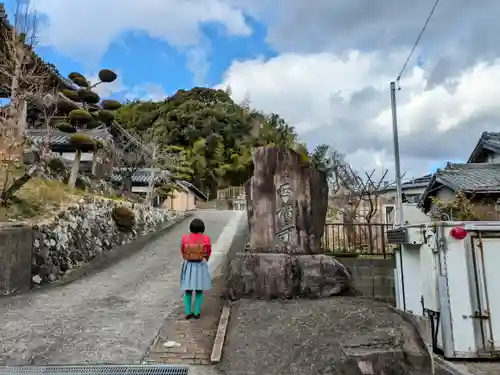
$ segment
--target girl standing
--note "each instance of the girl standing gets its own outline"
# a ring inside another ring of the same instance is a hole
[[[199,319],[201,307],[203,299],[203,291],[211,290],[211,280],[208,263],[211,253],[211,241],[209,236],[204,235],[205,227],[204,223],[201,219],[195,218],[190,224],[190,234],[184,235],[181,241],[181,252],[184,259],[182,264],[180,282],[181,288],[184,292],[184,299],[186,319]],[[194,314],[192,311],[192,301],[193,291],[195,293],[194,310]]]

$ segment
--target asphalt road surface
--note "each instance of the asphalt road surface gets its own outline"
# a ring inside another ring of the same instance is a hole
[[[120,364],[132,364],[140,362],[162,324],[163,320],[181,300],[179,285],[180,266],[181,262],[179,246],[181,235],[188,231],[189,219],[175,226],[162,237],[147,245],[144,249],[108,268],[67,285],[13,297],[0,298],[0,363],[6,365]],[[216,242],[225,226],[234,222],[239,217],[236,211],[199,211],[196,215],[205,221],[207,228],[206,234],[212,237],[212,243]],[[221,241],[228,241],[227,229]]]

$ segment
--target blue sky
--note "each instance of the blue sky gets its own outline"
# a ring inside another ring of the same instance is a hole
[[[180,89],[188,89],[196,85],[213,86],[221,82],[224,73],[234,61],[243,60],[260,57],[267,58],[277,55],[265,42],[266,32],[265,27],[253,19],[246,17],[246,23],[251,26],[253,33],[248,36],[234,36],[228,37],[220,25],[207,23],[201,26],[205,47],[201,50],[204,63],[199,63],[208,66],[202,78],[197,77],[189,67],[188,55],[194,51],[188,48],[177,48],[172,46],[167,42],[158,38],[153,38],[143,31],[139,30],[129,30],[121,33],[119,37],[112,41],[107,50],[100,59],[89,61],[74,59],[53,47],[41,44],[37,47],[37,51],[44,60],[54,64],[65,77],[71,72],[76,71],[85,74],[95,74],[100,68],[109,68],[119,73],[120,79],[127,88],[140,86],[146,84],[153,84],[158,86],[167,94],[171,94]],[[6,0],[6,6],[9,16],[13,17],[15,0]],[[124,98],[125,91],[111,95],[116,98]],[[145,92],[140,91],[127,94],[139,96]],[[42,15],[40,19],[43,23],[51,21]]]
[[[367,0],[332,1],[270,0],[143,0],[139,3],[129,0],[30,0],[42,16],[39,53],[46,61],[55,64],[63,75],[77,71],[92,78],[101,68],[114,69],[119,75],[119,81],[99,87],[100,97],[122,99],[161,99],[179,89],[188,89],[196,85],[230,87],[236,103],[248,98],[252,107],[267,113],[276,112],[296,129],[301,139],[311,148],[323,142],[344,154],[356,169],[388,168],[393,171],[393,152],[388,84],[397,76],[429,12],[429,2],[387,0],[388,5],[371,12],[364,5]],[[471,11],[474,5],[458,6],[446,1],[441,5],[405,72],[397,99],[402,168],[413,176],[425,174],[445,165],[446,161],[466,160],[483,130],[496,131],[500,122],[497,99],[500,94],[500,53],[495,38],[485,38],[484,27],[500,27],[493,17],[500,8],[499,0],[486,0],[492,5]],[[396,17],[403,9],[412,13],[410,18]],[[14,0],[5,0],[11,17]],[[456,20],[467,20],[471,25],[465,28]]]

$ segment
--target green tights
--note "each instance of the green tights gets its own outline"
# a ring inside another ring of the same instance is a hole
[[[199,315],[201,310],[201,307],[203,299],[203,291],[199,290],[195,291],[194,311],[194,315]],[[191,315],[192,311],[192,290],[186,290],[184,296],[185,311],[187,316]]]

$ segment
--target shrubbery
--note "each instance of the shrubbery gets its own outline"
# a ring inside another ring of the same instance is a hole
[[[117,227],[121,232],[131,232],[135,225],[135,215],[133,211],[129,208],[124,206],[118,206],[113,209],[111,216]]]

